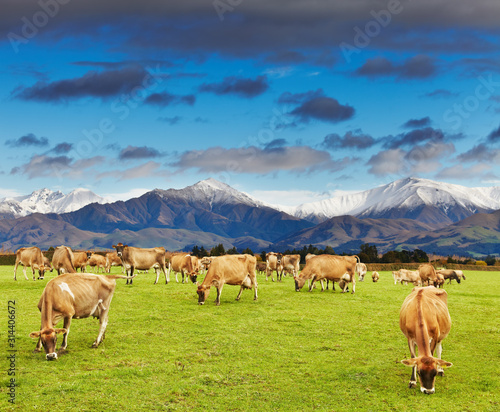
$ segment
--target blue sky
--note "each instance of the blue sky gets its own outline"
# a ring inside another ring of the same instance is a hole
[[[500,185],[500,40],[500,2],[481,0],[386,1],[230,0],[137,1],[0,0],[0,53],[2,58],[1,138],[0,197],[25,194],[43,187],[68,192],[81,186],[113,199],[126,199],[156,188],[181,188],[212,177],[270,203],[298,204],[330,197],[337,192],[366,190],[410,175],[474,187]]]

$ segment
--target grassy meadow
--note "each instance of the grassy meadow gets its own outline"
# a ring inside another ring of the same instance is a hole
[[[294,291],[293,279],[286,276],[281,284],[258,276],[260,299],[254,303],[252,291],[245,290],[239,303],[235,301],[238,287],[224,286],[219,307],[214,305],[215,295],[213,288],[205,306],[197,305],[196,285],[175,282],[154,284],[155,274],[138,274],[132,286],[119,279],[111,306],[105,341],[96,349],[90,348],[98,333],[98,321],[91,318],[72,321],[67,353],[54,362],[45,361],[45,352],[33,354],[36,341],[27,336],[40,328],[40,317],[37,304],[45,284],[56,275],[54,271],[40,281],[26,281],[18,268],[18,282],[13,281],[13,266],[0,266],[1,323],[0,336],[3,348],[7,349],[8,300],[16,300],[16,404],[9,404],[9,363],[6,355],[2,356],[0,400],[0,410],[124,411],[128,410],[205,411],[436,411],[500,411],[500,272],[465,272],[468,279],[461,284],[446,285],[453,328],[443,345],[443,359],[453,363],[444,376],[436,378],[436,393],[431,396],[422,394],[418,388],[407,388],[411,370],[399,362],[410,357],[405,337],[399,329],[399,308],[413,286],[394,285],[390,272],[382,272],[379,283],[372,283],[369,271],[366,281],[358,282],[355,295],[316,289],[309,294],[306,287],[299,293]]]

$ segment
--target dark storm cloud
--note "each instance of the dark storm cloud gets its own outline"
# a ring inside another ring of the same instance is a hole
[[[105,36],[114,40],[122,50],[172,50],[191,55],[195,52],[215,53],[226,56],[253,56],[257,53],[268,53],[278,50],[321,50],[337,48],[341,42],[353,42],[356,27],[363,29],[366,23],[374,20],[373,14],[387,9],[387,2],[364,0],[353,2],[319,2],[279,0],[274,1],[258,0],[237,2],[219,1],[229,7],[222,15],[215,7],[216,1],[198,0],[168,1],[160,0],[144,0],[139,2],[112,0],[104,1],[88,0],[84,2],[67,2],[59,5],[60,12],[43,27],[37,39],[78,43],[82,37],[96,41]],[[391,23],[384,28],[376,39],[378,47],[388,50],[420,50],[452,52],[495,50],[497,45],[486,36],[477,35],[478,30],[488,30],[494,37],[500,11],[500,3],[492,1],[453,0],[401,2],[402,12],[392,16]],[[12,36],[22,34],[23,17],[29,20],[35,13],[43,11],[38,2],[8,1],[3,3],[0,18],[0,30],[11,35],[2,37],[3,41],[12,42]]]
[[[377,142],[372,136],[365,134],[360,130],[354,131],[349,131],[342,136],[335,133],[330,134],[325,137],[322,143],[322,146],[330,150],[338,149],[343,148],[366,149],[371,147]]]
[[[221,83],[205,83],[200,86],[198,91],[213,93],[217,95],[235,95],[246,98],[252,98],[262,94],[268,90],[269,86],[266,76],[258,76],[254,79],[231,76],[232,77],[226,77]]]
[[[423,118],[417,119],[411,119],[402,125],[403,128],[420,128],[430,126],[431,122],[431,120],[428,116]]]
[[[289,113],[295,116],[302,122],[306,123],[314,119],[333,123],[337,123],[351,118],[354,116],[355,110],[352,106],[340,104],[335,98],[324,96],[316,97],[306,101]]]
[[[119,158],[120,160],[131,159],[149,159],[154,158],[161,157],[161,155],[156,149],[144,146],[142,147],[129,146],[120,151]]]
[[[409,79],[428,78],[434,76],[437,72],[437,67],[434,60],[430,57],[425,55],[416,55],[406,60],[402,63],[394,63],[383,57],[376,57],[368,60],[354,72],[355,75],[360,76],[372,77],[389,76],[394,76],[403,79]]]
[[[136,87],[140,87],[150,76],[143,68],[135,67],[115,70],[101,71],[103,72],[90,71],[83,76],[78,78],[68,79],[51,82],[38,82],[33,86],[20,89],[14,93],[14,97],[24,100],[30,100],[50,102],[58,102],[87,97],[91,97],[106,98],[130,91]]]
[[[458,161],[466,163],[475,162],[491,162],[494,158],[498,156],[498,149],[492,150],[492,148],[483,143],[482,143],[475,146],[471,149],[457,156]]]
[[[159,93],[154,93],[148,96],[144,101],[145,104],[153,105],[163,107],[170,106],[168,105],[186,104],[191,106],[195,104],[196,98],[194,95],[186,95],[184,96],[174,95],[167,92],[163,92]]]
[[[6,146],[15,147],[26,147],[31,146],[40,147],[44,147],[48,145],[48,140],[46,137],[42,137],[38,138],[34,134],[30,133],[26,135],[14,140],[7,140],[5,143]]]

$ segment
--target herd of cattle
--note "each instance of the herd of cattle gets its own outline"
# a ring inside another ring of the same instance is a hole
[[[38,304],[41,315],[41,330],[31,333],[30,337],[38,339],[35,351],[45,350],[47,360],[57,359],[56,344],[57,334],[63,334],[63,341],[58,353],[64,352],[67,346],[71,320],[93,316],[100,320],[100,330],[92,347],[97,347],[104,338],[110,305],[116,285],[115,279],[122,278],[131,284],[138,271],[155,269],[157,284],[161,270],[168,284],[171,272],[181,275],[181,283],[191,281],[197,284],[198,304],[204,304],[212,286],[216,289],[216,305],[220,305],[220,297],[224,284],[241,286],[236,300],[240,299],[244,289],[253,289],[256,301],[258,288],[256,273],[260,272],[273,281],[275,271],[277,281],[282,281],[282,276],[287,273],[293,276],[296,291],[300,291],[307,281],[311,292],[319,280],[323,292],[325,282],[332,282],[333,291],[335,281],[343,292],[347,292],[350,283],[355,294],[356,272],[360,281],[364,279],[368,268],[355,256],[307,255],[305,267],[300,272],[300,255],[287,255],[271,252],[266,255],[266,262],[257,262],[256,257],[249,254],[199,258],[184,252],[171,253],[160,247],[147,249],[118,244],[112,247],[117,251],[108,253],[104,256],[89,252],[73,252],[68,246],[60,246],[55,249],[51,263],[37,247],[22,248],[17,251],[14,272],[15,281],[18,266],[22,264],[24,276],[27,281],[26,268],[30,266],[35,280],[35,271],[39,271],[39,279],[44,279],[44,271],[56,269],[58,276],[47,283]],[[402,269],[393,272],[394,282],[404,284],[411,283],[416,286],[404,302],[400,312],[400,327],[408,340],[411,358],[402,363],[413,368],[409,387],[415,386],[417,373],[420,379],[421,391],[428,394],[433,393],[435,376],[443,374],[443,368],[453,364],[441,360],[441,342],[449,333],[451,322],[447,306],[447,293],[441,288],[446,279],[459,281],[466,278],[460,270],[435,270],[431,264],[423,264],[415,271]],[[99,275],[84,273],[89,265],[94,272],[109,273],[112,266],[122,266],[122,275]],[[196,283],[198,274],[205,271],[206,275],[202,283]],[[373,282],[379,281],[379,274],[373,270],[372,277]],[[60,320],[64,320],[63,329],[55,327]],[[414,352],[417,347],[419,356]]]

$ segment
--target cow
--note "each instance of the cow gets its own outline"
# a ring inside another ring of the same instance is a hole
[[[79,268],[81,272],[86,272],[87,264],[88,261],[92,254],[92,252],[88,251],[87,252],[83,251],[77,252],[78,251],[73,251],[73,266],[77,272]]]
[[[355,258],[347,256],[335,256],[326,254],[324,255],[319,255],[308,260],[304,268],[300,274],[294,277],[295,283],[295,289],[297,292],[301,290],[307,280],[311,278],[310,292],[314,287],[314,283],[318,280],[327,279],[333,282],[338,282],[341,288],[343,293],[347,291],[347,284],[352,281],[353,287],[352,293],[355,293],[355,268],[357,261]],[[322,291],[324,291],[323,284]]]
[[[450,332],[451,326],[451,320],[447,305],[447,292],[429,285],[428,287],[415,287],[403,302],[400,312],[400,329],[407,338],[411,359],[401,360],[404,365],[412,367],[412,372],[409,384],[410,389],[416,385],[416,375],[418,374],[422,393],[434,394],[435,375],[444,375],[443,367],[451,367],[452,363],[441,360],[442,348],[442,342]],[[419,349],[417,358],[415,348]],[[437,357],[433,357],[435,350]]]
[[[356,268],[355,270],[359,277],[359,281],[364,281],[364,276],[366,275],[367,269],[366,264],[360,262],[356,264]]]
[[[121,266],[122,268],[122,273],[124,273],[124,270],[121,259],[118,256],[116,252],[108,252],[110,253],[106,253],[105,257],[106,261],[106,264],[105,268],[107,273],[110,273],[111,267],[114,266]]]
[[[431,285],[431,281],[434,286],[436,286],[438,281],[436,274],[435,268],[430,264],[422,264],[418,268],[422,283],[423,284]]]
[[[212,285],[217,289],[217,296],[215,302],[218,307],[220,304],[220,297],[224,284],[240,286],[240,290],[236,298],[237,302],[240,299],[243,289],[249,289],[254,288],[254,300],[258,299],[257,292],[258,287],[255,270],[256,270],[256,260],[255,256],[246,254],[244,255],[227,255],[218,257],[212,261],[205,278],[201,284],[198,284],[197,292],[198,296],[198,304],[203,306],[209,294]]]
[[[43,345],[47,360],[57,360],[58,355],[56,348],[57,334],[63,334],[63,341],[59,349],[59,353],[64,352],[67,348],[70,326],[72,318],[78,319],[92,316],[99,319],[100,327],[98,335],[92,346],[96,348],[102,342],[108,321],[108,313],[116,284],[115,279],[127,277],[122,275],[114,275],[106,276],[102,275],[67,273],[54,278],[47,283],[38,304],[38,308],[41,313],[41,330],[29,334],[30,338],[39,338],[34,352],[40,352]],[[55,328],[58,322],[64,318],[63,328]]]
[[[188,276],[192,283],[196,283],[197,276],[199,271],[199,265],[198,258],[189,254],[183,253],[173,253],[170,258],[169,266],[168,269],[170,278],[170,272],[172,271],[176,273],[176,282],[178,282],[178,278],[177,274],[181,272],[181,283],[188,283]]]
[[[17,268],[19,264],[23,266],[23,273],[26,280],[28,279],[26,272],[26,267],[31,267],[33,278],[35,281],[35,271],[38,270],[38,279],[44,279],[45,264],[44,263],[44,257],[41,251],[38,247],[34,246],[33,247],[21,248],[16,251],[16,258],[14,272],[14,280],[17,280],[16,276]]]
[[[267,266],[267,262],[263,261],[258,261],[256,267],[257,274],[258,273],[262,275],[266,273]]]
[[[100,254],[92,253],[87,263],[87,265],[91,267],[92,272],[99,273],[100,268],[104,274],[106,271],[106,258]]]
[[[299,254],[295,254],[293,255],[283,255],[281,261],[281,274],[280,276],[277,272],[277,279],[279,275],[279,280],[281,283],[283,271],[284,272],[290,273],[294,276],[295,276],[299,273],[300,269],[300,256]]]
[[[378,272],[377,271],[373,271],[372,274],[372,278],[373,282],[378,282],[378,281],[380,277]]]
[[[465,280],[466,280],[466,276],[464,275],[462,270],[455,270],[455,272],[460,279]]]
[[[271,276],[272,281],[274,282],[273,272],[276,271],[277,275],[277,279],[278,278],[280,270],[281,270],[281,261],[283,254],[274,252],[270,252],[266,254],[266,280],[267,282],[269,276]]]
[[[165,255],[166,255],[165,248],[161,247],[151,248],[139,248],[121,244],[123,243],[119,243],[113,246],[116,250],[117,254],[120,258],[124,267],[128,271],[130,266],[130,275],[127,280],[127,284],[132,284],[134,272],[135,269],[140,270],[148,270],[152,267],[154,267],[156,274],[156,279],[154,284],[157,284],[159,278],[160,268],[163,272],[166,280],[166,284],[168,284],[169,278],[167,272]]]
[[[48,257],[44,256],[44,263],[45,271],[49,271],[51,272],[53,271],[53,267]]]
[[[459,272],[451,269],[441,269],[436,271],[437,276],[438,274],[442,275],[445,281],[448,280],[450,285],[453,279],[455,279],[459,285],[461,282],[461,277],[456,273]]]
[[[405,269],[401,269],[393,273],[393,276],[395,280],[395,283],[399,282],[406,284],[411,283],[415,286],[421,286],[422,283],[419,272],[418,270],[414,271],[409,270]]]
[[[52,260],[52,264],[54,268],[57,272],[58,276],[64,273],[76,273],[76,270],[74,266],[74,257],[73,252],[70,247],[64,246],[59,246],[55,248]]]
[[[211,257],[205,256],[199,261],[200,265],[200,272],[207,272],[210,265],[212,261],[215,257]]]

